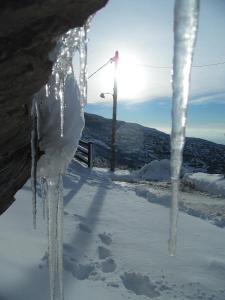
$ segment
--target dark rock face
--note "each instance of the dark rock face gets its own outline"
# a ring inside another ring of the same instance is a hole
[[[88,16],[92,14],[106,4],[108,0],[4,0],[0,2],[0,111],[0,194],[0,213],[7,209],[9,205],[13,202],[13,196],[18,189],[22,186],[29,177],[30,171],[30,138],[31,124],[30,111],[32,95],[34,94],[46,83],[51,72],[52,63],[49,59],[49,53],[54,49],[58,36],[62,34],[71,28],[82,26]]]
[[[119,168],[124,168],[137,169],[154,160],[170,159],[170,138],[168,134],[159,131],[155,129],[145,127],[138,124],[123,122],[125,121],[117,121],[117,135],[116,139],[117,149],[117,159],[116,166]],[[218,144],[205,140],[197,138],[186,138],[183,156],[184,160],[184,165],[196,171],[201,171],[209,173],[219,173],[224,174],[225,164],[225,145]],[[89,141],[93,141],[93,161],[94,165],[99,166],[109,167],[111,143],[112,120],[95,115],[85,113],[85,128],[83,132],[83,139]]]

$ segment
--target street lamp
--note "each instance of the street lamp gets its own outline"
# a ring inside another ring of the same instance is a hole
[[[113,98],[113,94],[108,92],[104,93],[102,93],[101,92],[100,97],[105,99],[106,98],[105,95],[111,95]]]
[[[117,51],[116,50],[115,55],[112,59],[111,57],[111,62],[113,62],[115,63],[114,72],[114,82],[113,93],[101,93],[100,96],[101,98],[105,98],[105,95],[108,94],[112,96],[113,98],[113,104],[112,123],[112,130],[111,149],[111,165],[110,169],[113,173],[115,170],[116,152],[116,128],[117,110],[117,69],[119,58],[119,52]]]

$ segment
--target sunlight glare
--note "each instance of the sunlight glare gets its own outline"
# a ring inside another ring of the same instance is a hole
[[[119,59],[117,75],[118,85],[118,96],[119,100],[126,100],[135,99],[142,96],[142,94],[144,91],[146,87],[146,80],[145,73],[141,67],[140,68],[140,63],[136,57],[132,55],[121,53]]]
[[[126,101],[138,99],[142,98],[145,93],[146,95],[147,83],[146,71],[140,66],[141,62],[137,60],[137,57],[129,54],[123,53],[119,53],[119,59],[117,73],[118,95],[118,101]],[[100,71],[97,75],[100,91],[113,93],[114,68],[114,62],[105,68]]]

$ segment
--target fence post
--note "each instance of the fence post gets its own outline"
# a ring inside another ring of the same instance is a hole
[[[92,157],[93,145],[90,141],[88,144],[88,167],[91,168],[92,168],[93,164]]]

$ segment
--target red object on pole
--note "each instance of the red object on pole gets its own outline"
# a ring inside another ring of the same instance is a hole
[[[112,132],[111,151],[111,171],[115,172],[116,158],[116,128],[117,110],[117,70],[119,59],[119,52],[117,51],[116,50],[115,55],[112,59],[113,60],[111,61],[115,63],[114,74],[114,79],[113,98],[113,106],[112,123]]]
[[[116,63],[117,64],[118,64],[119,56],[119,52],[117,51],[115,51],[115,56],[111,58],[111,61]]]

